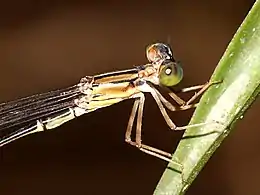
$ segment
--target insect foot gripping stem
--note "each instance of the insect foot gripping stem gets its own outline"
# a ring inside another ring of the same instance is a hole
[[[173,169],[179,173],[182,173],[183,168],[182,164],[177,161],[173,160],[172,159],[172,155],[169,153],[159,149],[140,143],[138,144],[137,142],[131,141],[131,138],[126,138],[125,141],[129,144],[136,147],[137,148],[141,151],[145,153],[160,159],[173,164],[178,166],[178,169]]]
[[[222,81],[222,80],[220,81],[210,81],[202,85],[200,85],[184,88],[180,91],[185,92],[186,92],[195,90],[200,89],[199,91],[194,94],[191,98],[180,107],[182,110],[185,106],[192,105],[190,106],[194,105],[192,103],[209,88],[214,85],[216,85],[224,81]]]
[[[211,121],[202,123],[193,124],[179,127],[175,126],[172,126],[174,127],[170,129],[174,130],[186,130],[188,128],[198,127],[208,125],[219,125],[224,126],[222,123],[214,120]]]
[[[173,130],[186,130],[188,128],[197,127],[202,126],[208,124],[206,123],[200,123],[196,124],[189,125],[178,127],[177,126],[174,128],[171,129]]]

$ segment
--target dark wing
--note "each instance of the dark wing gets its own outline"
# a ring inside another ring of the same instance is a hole
[[[37,120],[44,118],[59,112],[75,106],[74,100],[83,95],[79,90],[78,86],[74,84],[74,86],[63,89],[48,92],[34,95],[16,100],[0,104],[0,140],[9,135],[14,133],[20,129],[27,127],[25,126],[30,126],[31,122],[35,124]]]

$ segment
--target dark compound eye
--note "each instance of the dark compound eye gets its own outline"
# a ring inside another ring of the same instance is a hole
[[[148,58],[149,62],[153,62],[151,63],[163,61],[167,59],[174,61],[172,52],[170,47],[165,44],[161,43],[156,43],[147,47],[146,52],[147,60]]]
[[[166,62],[161,65],[159,73],[159,81],[161,85],[171,87],[169,86],[173,86],[177,84],[182,80],[183,76],[183,72],[182,67],[178,63],[167,60]]]

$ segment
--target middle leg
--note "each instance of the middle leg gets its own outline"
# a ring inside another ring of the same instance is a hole
[[[145,99],[145,97],[143,93],[140,93],[134,103],[130,117],[127,129],[125,136],[125,141],[131,145],[136,147],[143,152],[161,159],[178,165],[182,170],[182,165],[179,163],[175,161],[171,160],[172,155],[169,153],[153,147],[143,144],[141,138],[141,133],[142,123],[143,111]],[[136,136],[135,141],[132,141],[131,138],[131,134],[135,116],[137,112],[137,119],[136,132]]]

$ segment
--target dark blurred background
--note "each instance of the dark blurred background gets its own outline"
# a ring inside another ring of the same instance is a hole
[[[134,65],[146,63],[145,48],[148,44],[159,41],[168,43],[172,46],[176,58],[182,62],[185,76],[181,86],[188,86],[204,83],[208,80],[229,42],[254,2],[253,0],[193,1],[174,1],[120,2],[94,2],[84,3],[73,1],[69,2],[53,1],[7,1],[0,6],[0,67],[0,102],[72,85],[78,82],[82,76],[129,68]],[[31,135],[16,141],[1,148],[0,173],[0,194],[118,194],[152,194],[167,164],[163,161],[142,153],[124,142],[124,135],[133,100],[129,100],[78,118],[52,131]],[[260,149],[257,112],[260,108],[259,100],[250,109],[231,135],[224,142],[192,185],[187,194],[227,194],[231,195],[260,194],[259,184],[260,162]],[[143,142],[171,152],[175,149],[183,132],[171,132],[165,122],[152,98],[147,94],[143,125]],[[179,125],[187,124],[193,111],[170,113],[171,118]]]

